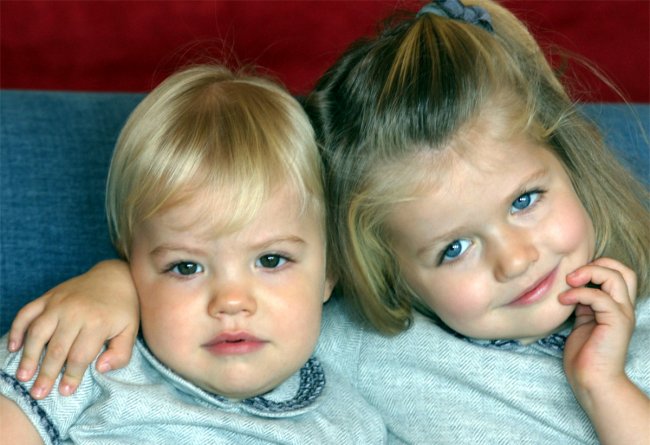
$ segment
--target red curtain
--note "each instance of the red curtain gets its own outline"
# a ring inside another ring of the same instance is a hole
[[[1,37],[0,60],[0,88],[108,91],[148,91],[178,66],[190,62],[205,62],[211,58],[260,66],[283,82],[292,92],[300,94],[309,91],[317,78],[355,38],[373,33],[381,19],[400,9],[416,10],[422,2],[396,0],[228,1],[57,1],[0,0]],[[636,102],[650,102],[650,4],[649,0],[585,1],[581,0],[547,1],[503,0],[503,4],[528,23],[545,48],[559,46],[591,61],[621,89],[627,99]],[[622,99],[597,78],[581,69],[577,69],[581,82],[573,92],[582,100],[618,101]],[[554,57],[554,64],[563,65],[564,59]]]

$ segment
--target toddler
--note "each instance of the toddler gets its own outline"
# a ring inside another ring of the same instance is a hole
[[[101,374],[91,368],[71,398],[54,394],[36,402],[14,377],[21,355],[1,353],[0,408],[3,414],[2,437],[12,443],[155,443],[302,444],[313,443],[384,443],[382,419],[353,391],[326,372],[313,354],[319,333],[322,305],[329,297],[332,285],[326,270],[325,232],[320,160],[309,121],[296,100],[278,86],[261,78],[235,74],[219,66],[197,66],[178,72],[152,91],[133,112],[119,137],[109,171],[106,205],[111,235],[118,252],[127,261],[139,299],[141,334],[127,368]]]

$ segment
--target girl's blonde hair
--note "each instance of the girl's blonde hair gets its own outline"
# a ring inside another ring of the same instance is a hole
[[[491,15],[494,33],[478,26],[430,14],[406,18],[374,39],[355,43],[321,79],[307,102],[307,109],[316,127],[326,167],[326,191],[329,208],[330,250],[332,263],[336,265],[342,293],[366,320],[383,333],[396,333],[409,326],[413,308],[432,316],[431,310],[421,303],[403,280],[388,235],[386,219],[394,204],[404,200],[413,189],[413,172],[403,171],[404,161],[425,149],[440,150],[483,116],[495,113],[506,117],[512,134],[523,132],[549,148],[562,162],[596,229],[596,255],[613,257],[634,269],[638,275],[640,296],[650,292],[650,221],[647,190],[616,160],[597,129],[570,99],[539,47],[522,22],[501,6],[488,0],[466,1],[465,4],[482,6]]]
[[[112,239],[119,253],[128,260],[135,225],[206,187],[220,193],[220,203],[225,200],[222,214],[230,217],[228,228],[235,229],[253,217],[266,198],[280,186],[289,183],[297,193],[304,209],[307,205],[324,215],[321,163],[312,128],[300,104],[278,84],[262,78],[233,72],[223,66],[201,65],[184,69],[166,79],[145,98],[131,114],[118,139],[109,171],[106,196],[106,208]]]

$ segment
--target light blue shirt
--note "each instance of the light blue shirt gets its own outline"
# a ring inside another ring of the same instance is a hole
[[[63,397],[55,390],[44,400],[34,401],[26,391],[32,384],[23,385],[14,378],[20,355],[1,351],[0,392],[17,403],[30,419],[46,444],[152,444],[229,444],[234,445],[257,444],[291,444],[295,445],[348,444],[385,444],[385,427],[379,414],[370,406],[347,384],[330,372],[325,373],[317,360],[312,359],[297,373],[277,388],[263,396],[241,401],[232,401],[204,391],[169,370],[151,354],[142,342],[138,340],[128,367],[103,374],[98,373],[93,365],[87,371],[78,390],[71,397]]]
[[[421,315],[416,316],[413,327],[395,337],[386,337],[369,328],[361,328],[347,316],[340,302],[331,300],[327,302],[321,340],[316,354],[323,362],[349,378],[352,383],[371,404],[380,410],[389,430],[389,442],[399,444],[465,444],[544,445],[599,444],[595,432],[588,418],[574,397],[563,370],[561,337],[557,336],[526,346],[513,342],[477,343],[455,336]],[[646,394],[650,394],[650,300],[638,302],[636,328],[630,345],[626,369],[628,375]]]

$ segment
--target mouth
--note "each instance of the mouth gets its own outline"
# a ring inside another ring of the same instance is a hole
[[[251,353],[257,351],[263,347],[267,342],[245,332],[226,332],[219,335],[202,346],[214,355],[222,356],[235,355],[242,355]]]
[[[556,266],[552,271],[545,276],[532,286],[527,289],[514,300],[507,305],[512,306],[524,306],[532,304],[542,299],[546,295],[547,295],[555,280],[558,269]]]

